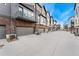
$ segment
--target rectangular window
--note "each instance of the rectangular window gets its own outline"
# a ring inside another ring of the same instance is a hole
[[[32,18],[34,15],[33,11],[31,14]]]
[[[19,11],[22,12],[23,10],[23,8],[19,6]]]
[[[40,24],[40,18],[38,14],[38,24]]]
[[[41,24],[44,24],[44,19],[41,15]]]
[[[24,16],[28,16],[28,10],[24,8],[23,12],[24,10]]]
[[[34,13],[30,10],[24,7],[22,8],[20,5],[18,9],[19,11],[19,15],[21,15],[29,17],[33,17],[34,15]]]
[[[28,11],[28,17],[31,17],[31,13],[32,12]]]
[[[23,8],[19,6],[18,11],[19,9],[19,15],[23,15]]]
[[[34,13],[32,11],[28,10],[28,17],[33,17],[34,15]]]

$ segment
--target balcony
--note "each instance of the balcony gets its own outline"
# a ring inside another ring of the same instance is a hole
[[[16,18],[20,19],[31,22],[36,22],[35,17],[34,13],[32,17],[31,15],[27,16],[29,15],[23,12],[18,11],[17,13],[16,11]]]

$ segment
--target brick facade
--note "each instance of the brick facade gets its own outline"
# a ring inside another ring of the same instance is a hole
[[[6,26],[6,34],[9,34],[10,32],[10,19],[6,17],[0,17],[0,25],[2,25]]]
[[[32,23],[28,21],[24,21],[19,19],[16,19],[16,26],[19,27],[35,27],[35,23]]]

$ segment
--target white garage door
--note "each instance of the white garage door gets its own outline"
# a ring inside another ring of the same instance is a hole
[[[34,32],[33,28],[29,28],[23,27],[16,27],[16,32],[18,36],[26,35],[33,34],[33,30]]]
[[[0,39],[4,39],[6,35],[5,34],[5,26],[0,26]]]

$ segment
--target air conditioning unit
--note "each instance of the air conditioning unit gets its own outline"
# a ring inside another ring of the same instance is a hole
[[[8,42],[16,40],[16,34],[8,34],[7,33],[6,38]]]

